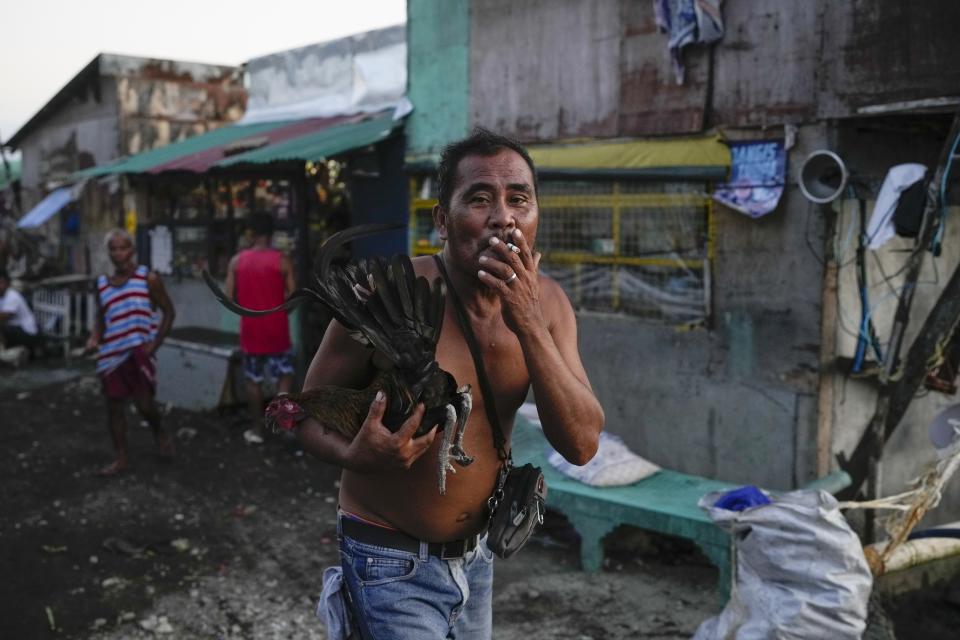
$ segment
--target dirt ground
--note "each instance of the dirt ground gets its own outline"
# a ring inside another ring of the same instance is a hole
[[[325,638],[323,628],[313,614],[323,568],[336,562],[335,515],[337,470],[304,455],[295,445],[274,438],[261,448],[244,444],[241,434],[246,425],[244,412],[195,413],[172,409],[165,417],[167,428],[176,435],[178,458],[172,465],[155,456],[150,433],[132,413],[128,417],[133,470],[109,481],[93,475],[110,459],[111,451],[98,383],[86,364],[70,370],[40,364],[16,373],[0,370],[0,481],[5,515],[0,522],[0,576],[0,617],[5,638],[144,638]],[[558,514],[549,513],[545,528],[517,557],[497,562],[495,574],[494,638],[509,640],[633,638],[688,639],[700,623],[717,611],[716,572],[690,545],[624,528],[608,538],[606,569],[592,576],[579,570],[577,537]],[[913,601],[902,610],[890,604],[900,638],[947,638],[956,624],[931,626]]]

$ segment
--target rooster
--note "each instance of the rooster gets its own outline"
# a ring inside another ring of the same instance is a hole
[[[424,416],[416,432],[418,437],[439,424],[443,434],[437,462],[438,486],[441,495],[445,495],[447,471],[456,472],[450,460],[465,467],[474,461],[462,448],[465,426],[472,407],[470,385],[459,387],[451,374],[440,368],[436,360],[436,348],[443,322],[446,290],[440,277],[431,283],[424,277],[415,275],[411,260],[403,254],[389,259],[377,257],[340,266],[331,262],[338,247],[359,237],[401,228],[393,225],[369,224],[349,228],[330,237],[321,248],[317,268],[315,288],[300,288],[280,306],[265,310],[247,309],[230,300],[205,270],[203,277],[219,302],[235,313],[242,315],[263,315],[290,308],[309,298],[315,299],[328,308],[354,339],[384,355],[391,366],[377,371],[370,385],[364,389],[324,386],[275,398],[265,410],[265,422],[269,428],[290,430],[301,419],[308,416],[352,440],[361,428],[369,407],[378,391],[383,391],[388,402],[382,424],[395,433],[421,401],[425,406]]]

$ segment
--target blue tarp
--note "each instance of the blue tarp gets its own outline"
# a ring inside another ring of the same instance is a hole
[[[72,187],[61,187],[52,192],[18,221],[17,227],[22,228],[34,228],[40,226],[65,207],[72,199]]]

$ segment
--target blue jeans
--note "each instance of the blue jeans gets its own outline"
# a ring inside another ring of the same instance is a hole
[[[440,640],[448,638],[459,640],[489,640],[492,635],[492,607],[493,557],[484,537],[476,548],[460,559],[444,560],[427,553],[427,543],[421,543],[420,553],[415,553],[366,544],[341,535],[340,551],[344,582],[348,592],[354,621],[363,640]]]

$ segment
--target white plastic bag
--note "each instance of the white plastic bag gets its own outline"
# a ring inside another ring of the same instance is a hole
[[[812,639],[859,640],[865,629],[868,602],[872,586],[872,577],[859,540],[837,508],[837,501],[825,491],[802,490],[771,497],[771,504],[752,507],[739,512],[714,507],[722,492],[707,493],[699,502],[718,526],[730,532],[737,549],[737,573],[730,600],[721,614],[702,623],[693,640],[807,640]]]

